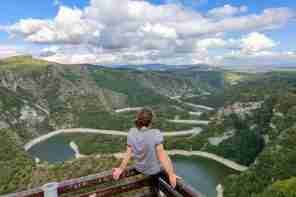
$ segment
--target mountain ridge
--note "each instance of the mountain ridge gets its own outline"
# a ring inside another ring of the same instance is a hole
[[[252,74],[221,70],[211,70],[201,71],[195,68],[187,68],[164,71],[143,71],[132,69],[121,69],[90,65],[68,65],[47,63],[36,61],[31,57],[24,57],[24,63],[19,58],[15,66],[11,63],[0,63],[0,129],[9,130],[14,145],[21,146],[31,139],[54,130],[66,128],[90,128],[128,130],[133,124],[134,113],[114,113],[117,108],[149,106],[153,108],[158,116],[153,125],[164,130],[175,130],[188,129],[188,125],[174,125],[166,120],[195,118],[187,112],[193,109],[183,103],[189,102],[199,105],[212,106],[215,110],[203,113],[198,119],[210,121],[209,125],[204,127],[204,131],[194,137],[166,138],[165,145],[167,149],[198,150],[210,152],[251,167],[247,171],[227,178],[224,184],[226,197],[247,197],[273,190],[275,182],[294,178],[296,174],[289,163],[296,161],[294,151],[287,154],[285,150],[294,150],[293,146],[294,132],[293,123],[296,119],[296,72],[272,72],[256,74]],[[75,139],[83,152],[96,153],[98,148],[94,141],[104,141],[103,136],[82,136]],[[124,140],[111,139],[104,143],[117,141],[116,146],[124,146]],[[278,168],[274,169],[267,164],[271,162]],[[108,151],[112,145],[107,144],[104,151]],[[259,173],[264,169],[264,177]],[[31,66],[26,63],[34,61]],[[245,187],[239,186],[243,182]]]

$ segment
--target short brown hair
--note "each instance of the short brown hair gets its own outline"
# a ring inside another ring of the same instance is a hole
[[[136,117],[135,124],[138,129],[141,129],[143,127],[149,127],[151,125],[153,118],[154,114],[153,116],[153,112],[152,110],[147,108],[144,108],[142,109],[138,112]]]

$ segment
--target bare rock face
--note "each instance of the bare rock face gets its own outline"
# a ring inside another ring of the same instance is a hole
[[[105,111],[110,111],[116,108],[125,107],[127,100],[126,95],[106,89],[100,88],[96,84],[88,75],[87,71],[77,66],[73,70],[69,65],[66,69],[64,65],[50,65],[41,69],[33,70],[0,69],[0,128],[11,128],[23,130],[19,132],[23,139],[29,139],[50,131],[54,129],[74,127],[76,120],[76,116],[79,112],[94,109],[99,109]]]
[[[23,107],[22,108],[20,112],[21,113],[20,120],[24,120],[24,121],[28,120],[32,120],[38,122],[42,121],[44,120],[44,116],[38,116],[38,115],[37,111],[33,108],[27,105]]]
[[[9,128],[9,126],[6,122],[2,121],[0,121],[0,129],[5,129]]]
[[[24,122],[25,125],[26,123],[28,127],[33,127],[39,123],[42,123],[46,118],[47,116],[48,115],[43,112],[28,105],[25,105],[21,108],[20,113],[19,120]]]

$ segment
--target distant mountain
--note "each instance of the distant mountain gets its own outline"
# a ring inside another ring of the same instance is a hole
[[[192,68],[167,71],[144,71],[126,68],[114,68],[91,65],[66,65],[49,62],[43,60],[35,59],[31,56],[19,56],[0,60],[0,128],[10,128],[17,129],[22,128],[18,134],[17,139],[22,143],[32,138],[55,129],[74,127],[106,128],[115,129],[125,129],[127,125],[122,126],[121,122],[128,122],[121,117],[114,116],[114,109],[129,107],[146,106],[160,106],[166,110],[173,101],[169,97],[181,96],[187,94],[198,94],[202,92],[206,92],[213,91],[223,86],[224,77],[222,72],[210,71],[202,71],[197,67]]]
[[[227,70],[242,72],[255,73],[264,73],[273,71],[290,70],[296,70],[296,65],[225,65],[220,67]]]
[[[204,64],[186,65],[176,65],[158,64],[145,64],[141,65],[113,65],[110,67],[115,68],[132,69],[134,69],[143,71],[147,70],[154,71],[164,71],[182,69],[195,68],[197,71],[197,69],[205,71],[206,70],[212,70],[216,69],[212,67],[212,66]]]

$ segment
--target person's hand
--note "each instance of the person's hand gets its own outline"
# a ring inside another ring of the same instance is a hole
[[[112,172],[113,179],[118,180],[123,171],[121,168],[114,168],[113,167]]]
[[[176,187],[177,183],[177,178],[179,178],[175,175],[177,174],[172,174],[170,175],[169,176],[169,180],[170,184],[174,189]]]

